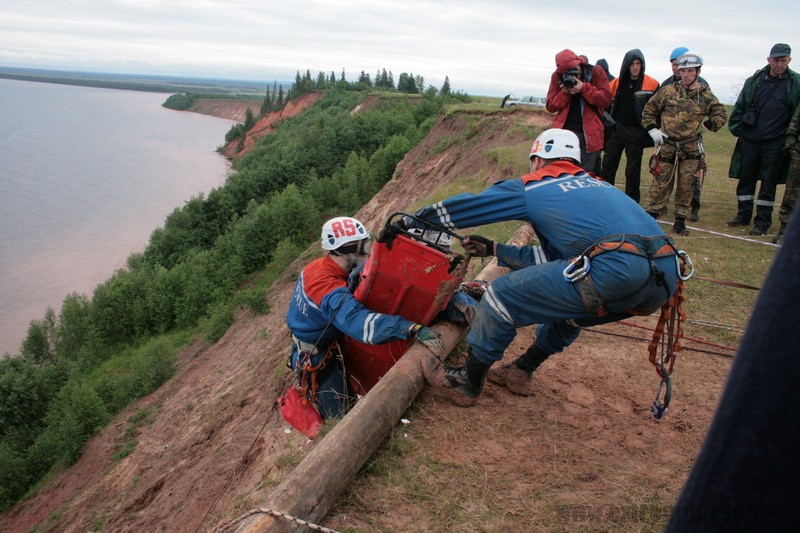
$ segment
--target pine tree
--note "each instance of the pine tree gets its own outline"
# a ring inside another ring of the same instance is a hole
[[[267,90],[266,95],[263,101],[261,106],[260,113],[262,116],[268,114],[273,110],[273,106],[272,101],[270,97],[269,90]]]
[[[443,84],[440,90],[440,94],[444,95],[448,95],[451,94],[451,88],[448,75],[446,76]]]

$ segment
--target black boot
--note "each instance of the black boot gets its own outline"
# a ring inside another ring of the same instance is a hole
[[[677,234],[684,236],[688,236],[689,232],[685,224],[685,217],[676,216],[675,222],[673,226],[672,231]]]
[[[529,396],[533,394],[532,378],[532,373],[550,356],[533,344],[525,353],[511,363],[490,369],[488,376],[489,380],[505,387],[513,393],[525,396]]]
[[[689,221],[691,222],[695,222],[699,221],[699,213],[700,205],[694,201],[692,201],[691,206],[691,212],[689,217]]]
[[[434,394],[444,398],[459,406],[468,407],[475,405],[480,394],[488,371],[491,365],[487,365],[477,360],[469,349],[464,366],[455,367],[446,365],[433,356],[423,363],[423,371],[428,382],[432,385]]]
[[[775,236],[772,241],[775,244],[781,245],[782,243],[782,239],[784,235],[786,227],[785,223],[781,222],[780,228]]]

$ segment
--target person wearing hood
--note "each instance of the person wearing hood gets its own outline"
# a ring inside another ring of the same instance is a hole
[[[626,194],[638,203],[640,199],[641,166],[644,147],[652,144],[650,137],[641,125],[642,113],[646,103],[659,87],[657,80],[645,74],[645,59],[640,49],[634,49],[627,52],[623,59],[619,77],[611,81],[610,88],[613,98],[610,112],[616,123],[615,131],[605,148],[601,177],[613,185],[621,158],[624,149],[627,161],[625,171],[626,182],[625,189]]]
[[[602,67],[605,72],[608,78],[609,82],[614,80],[616,77],[612,75],[609,70],[609,66],[607,60],[603,59],[599,59],[596,64],[596,65]]]
[[[596,161],[604,145],[604,135],[603,110],[611,104],[612,97],[607,76],[603,68],[583,62],[573,50],[565,49],[555,55],[556,69],[552,74],[547,96],[546,107],[549,112],[556,113],[552,127],[569,130],[576,134],[580,143],[580,166],[589,172],[594,170]]]

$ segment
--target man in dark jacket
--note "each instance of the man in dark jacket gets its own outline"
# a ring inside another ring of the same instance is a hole
[[[596,63],[596,65],[602,68],[606,74],[608,78],[609,82],[614,80],[616,78],[610,72],[608,63],[606,59],[599,59]]]
[[[605,148],[601,177],[614,185],[617,169],[624,149],[627,161],[625,170],[626,182],[625,193],[638,203],[640,199],[640,183],[642,156],[646,142],[651,140],[641,124],[642,112],[646,103],[659,87],[658,81],[645,74],[645,60],[641,50],[633,49],[625,54],[620,71],[620,75],[610,83],[610,89],[614,99],[609,111],[616,123],[615,131]]]
[[[566,49],[555,55],[556,71],[552,73],[547,96],[546,109],[553,113],[557,113],[553,121],[553,127],[572,131],[578,136],[580,144],[580,166],[587,171],[593,171],[597,160],[604,144],[604,124],[602,118],[603,110],[611,104],[611,96],[608,80],[603,68],[585,63],[572,50]]]
[[[739,180],[736,191],[738,208],[737,215],[727,223],[732,227],[750,225],[755,203],[755,218],[749,234],[755,236],[764,235],[771,225],[777,185],[785,181],[786,170],[783,146],[788,125],[800,100],[800,75],[788,68],[791,57],[791,49],[788,44],[778,43],[773,46],[767,59],[768,64],[746,80],[732,112],[728,126],[732,134],[738,138],[731,160],[729,176]],[[756,185],[760,178],[762,182],[756,199]]]

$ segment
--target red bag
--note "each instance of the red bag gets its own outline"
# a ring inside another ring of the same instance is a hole
[[[319,427],[323,424],[323,419],[319,413],[314,407],[303,402],[301,398],[300,393],[296,387],[290,386],[284,394],[277,400],[280,411],[283,417],[289,424],[302,433],[312,439],[317,438]]]

